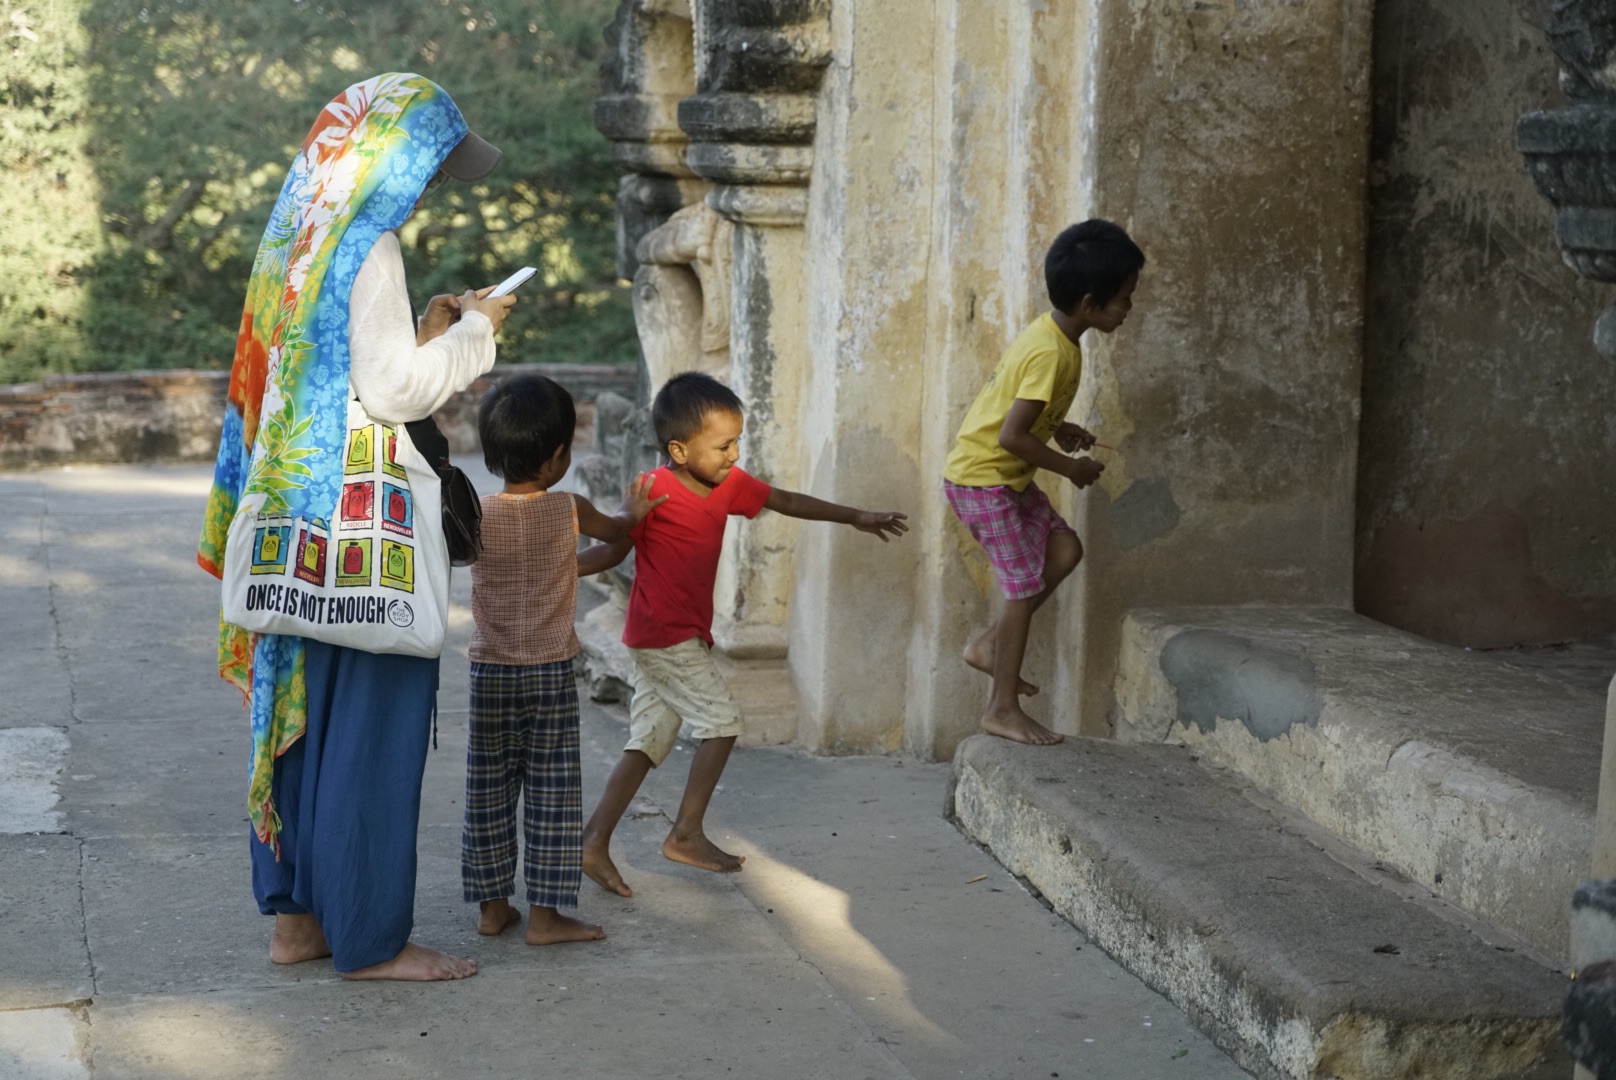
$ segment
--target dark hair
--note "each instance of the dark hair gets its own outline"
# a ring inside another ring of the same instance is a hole
[[[665,451],[671,441],[686,442],[699,433],[708,414],[714,412],[726,412],[740,415],[743,411],[741,401],[731,389],[710,375],[695,370],[673,376],[657,393],[652,404],[651,417],[659,446]]]
[[[1057,310],[1070,313],[1084,296],[1090,296],[1097,305],[1107,305],[1132,275],[1136,275],[1145,264],[1145,255],[1120,226],[1100,219],[1092,219],[1069,227],[1059,234],[1046,255],[1044,270],[1049,299]]]
[[[574,403],[568,391],[553,380],[540,375],[520,374],[503,378],[485,394],[477,409],[478,429],[486,466],[494,474],[512,483],[523,483],[537,478],[543,466],[563,446],[570,445],[574,437],[576,418]]]

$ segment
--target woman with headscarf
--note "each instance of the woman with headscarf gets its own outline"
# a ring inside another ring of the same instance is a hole
[[[421,75],[387,74],[353,85],[324,109],[291,167],[256,256],[232,370],[224,431],[197,561],[223,578],[227,534],[245,493],[272,490],[287,513],[309,521],[331,521],[336,513],[351,395],[378,421],[400,425],[426,417],[495,363],[494,336],[514,298],[487,299],[482,292],[433,297],[418,327],[413,320],[396,231],[438,182],[481,180],[498,162],[501,152],[472,133],[448,94]],[[251,707],[254,745],[249,793],[253,887],[261,912],[276,916],[269,956],[283,965],[328,955],[347,978],[454,980],[475,974],[475,964],[412,943],[420,791],[438,682],[438,658],[368,652],[288,635],[255,633],[221,622],[220,674],[245,692]]]

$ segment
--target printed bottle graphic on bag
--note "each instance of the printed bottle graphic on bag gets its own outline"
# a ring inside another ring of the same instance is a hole
[[[261,518],[255,534],[252,552],[251,573],[257,575],[284,573],[287,565],[290,545],[290,526],[282,523],[285,519]]]
[[[382,457],[382,471],[388,475],[402,479],[407,475],[397,459],[398,438],[396,429],[390,426],[382,426],[382,432],[384,453]]]
[[[382,544],[380,578],[381,585],[407,592],[414,592],[414,563],[412,547],[391,539],[383,539]]]
[[[371,537],[343,537],[338,540],[338,553],[336,586],[340,588],[371,585]]]
[[[407,488],[387,482],[383,482],[381,526],[385,530],[407,536],[413,536],[413,511],[411,494]]]
[[[348,462],[352,466],[368,467],[371,460],[370,427],[363,427],[354,431]]]
[[[294,571],[295,576],[312,584],[323,586],[325,582],[325,569],[328,538],[322,525],[312,522],[300,529]]]
[[[345,484],[342,497],[342,518],[345,523],[363,522],[367,524],[371,520],[374,488],[372,480]]]

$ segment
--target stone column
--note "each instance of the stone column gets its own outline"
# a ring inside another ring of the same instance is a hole
[[[687,138],[677,123],[677,103],[695,90],[694,31],[689,0],[622,0],[612,23],[606,29],[607,52],[601,66],[605,93],[594,104],[594,125],[612,142],[614,158],[625,171],[618,190],[617,249],[619,277],[632,280],[639,265],[634,253],[641,238],[686,205],[700,201],[708,186],[693,173],[686,160]]]
[[[1586,279],[1616,284],[1616,12],[1607,0],[1558,0],[1546,31],[1561,63],[1560,84],[1571,103],[1521,116],[1517,126],[1517,145],[1538,188],[1556,209],[1555,234],[1566,264]],[[1605,1076],[1616,1062],[1616,1036],[1609,1021],[1616,1004],[1616,685],[1613,681],[1608,697],[1592,866],[1593,880],[1580,886],[1572,899],[1571,950],[1578,977],[1566,1004],[1565,1034],[1577,1064],[1576,1080]],[[1607,360],[1616,361],[1616,310],[1614,306],[1597,321],[1594,345]]]
[[[843,504],[908,513],[914,531],[890,544],[842,526],[804,522],[796,556],[796,585],[791,608],[791,663],[800,702],[798,742],[823,753],[878,752],[899,749],[912,687],[930,696],[931,682],[913,683],[909,662],[918,591],[927,592],[938,580],[921,561],[930,525],[925,509],[928,480],[919,465],[920,428],[927,401],[929,276],[947,272],[929,254],[933,167],[931,0],[838,3],[832,18],[832,63],[822,87],[808,225],[811,244],[801,274],[808,299],[810,364],[801,403],[802,479],[806,493]]]
[[[685,160],[694,173],[712,184],[707,204],[734,224],[731,290],[731,384],[747,410],[741,467],[786,488],[799,487],[798,410],[807,355],[804,296],[800,274],[805,258],[804,221],[813,151],[815,96],[828,57],[828,0],[695,0],[696,93],[678,104],[678,123],[690,141]],[[787,653],[786,616],[791,595],[797,522],[767,514],[754,521],[731,523],[715,595],[714,641],[732,660],[778,660]]]

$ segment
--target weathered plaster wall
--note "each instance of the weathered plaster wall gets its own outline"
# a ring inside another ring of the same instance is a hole
[[[1288,4],[982,3],[973,0],[861,1],[833,5],[833,60],[820,96],[804,276],[811,347],[800,425],[804,482],[815,495],[911,513],[915,532],[896,547],[819,525],[803,529],[791,608],[790,659],[802,700],[800,739],[819,750],[894,749],[943,758],[976,726],[989,683],[958,660],[966,639],[986,626],[997,594],[988,564],[941,498],[940,475],[961,417],[1009,341],[1047,304],[1040,271],[1044,249],[1064,225],[1094,214],[1123,222],[1152,257],[1129,324],[1112,340],[1086,341],[1088,376],[1074,416],[1115,446],[1102,487],[1082,494],[1050,475],[1039,480],[1078,526],[1090,553],[1075,582],[1037,618],[1027,671],[1045,690],[1029,707],[1062,731],[1106,731],[1122,614],[1139,603],[1248,601],[1347,604],[1351,582],[1353,473],[1362,325],[1363,181],[1367,140],[1369,0],[1311,0]]]
[[[1370,27],[1369,0],[1306,0],[1292,3],[1106,4],[1097,9],[1092,212],[1125,223],[1150,256],[1128,325],[1089,351],[1091,371],[1075,417],[1118,446],[1098,489],[1077,499],[1077,522],[1089,552],[1059,615],[1074,646],[1076,715],[1052,718],[1066,730],[1106,733],[1123,613],[1173,596],[1175,602],[1346,603],[1351,593],[1354,471],[1362,333],[1364,212]]]
[[[940,4],[933,35],[934,179],[921,429],[924,464],[916,502],[922,567],[917,583],[920,613],[909,654],[910,699],[904,739],[911,752],[948,757],[959,740],[975,731],[989,689],[988,677],[965,668],[959,656],[967,641],[986,627],[998,595],[987,560],[942,498],[941,473],[961,419],[1003,351],[1025,325],[1048,305],[1041,273],[1043,251],[1061,228],[1088,214],[1093,198],[1086,163],[1093,151],[1094,10],[1088,3],[985,5],[960,0]],[[1065,606],[1080,603],[1073,588],[1038,615],[1025,668],[1045,692],[1028,703],[1034,714],[1071,728],[1076,699],[1073,658],[1080,646],[1064,625]],[[1063,482],[1044,475],[1039,481],[1069,516],[1072,504]]]
[[[1363,614],[1441,641],[1477,647],[1555,641],[1616,624],[1616,426],[1616,374],[1591,345],[1592,323],[1610,299],[1610,289],[1584,281],[1563,265],[1554,243],[1552,209],[1534,190],[1513,147],[1513,120],[1521,112],[1556,102],[1556,63],[1541,32],[1551,0],[1379,0],[1375,28],[1368,304],[1358,496],[1356,606]]]
[[[932,164],[930,86],[932,0],[890,0],[886,3],[837,3],[831,8],[832,60],[821,88],[803,272],[809,348],[799,421],[804,490],[818,497],[863,507],[914,512],[927,478],[920,465],[918,438],[927,355],[924,347]],[[906,706],[905,660],[916,600],[916,535],[888,544],[845,527],[803,523],[796,555],[796,586],[791,603],[790,660],[799,691],[799,740],[823,752],[896,750]]]

